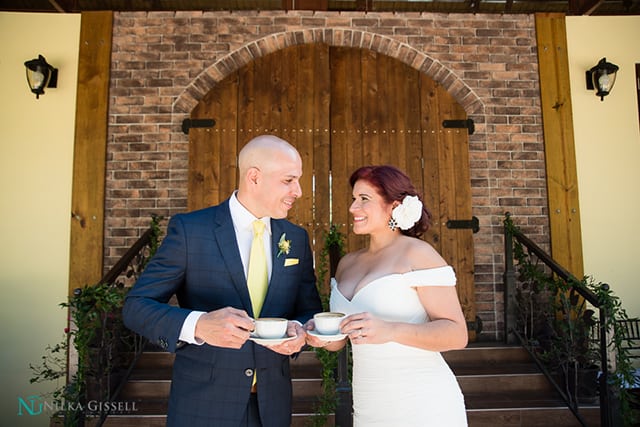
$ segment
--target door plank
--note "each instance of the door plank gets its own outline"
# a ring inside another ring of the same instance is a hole
[[[256,102],[254,92],[255,92],[254,79],[254,72],[257,62],[255,61],[249,63],[238,71],[238,105],[236,109],[234,105],[228,105],[229,110],[237,110],[238,146],[244,146],[254,135],[254,130],[256,126],[254,122],[254,114]]]
[[[423,193],[424,201],[432,215],[432,225],[425,239],[430,243],[441,253],[442,249],[441,237],[443,222],[440,203],[439,147],[440,143],[439,138],[441,127],[438,121],[438,101],[436,97],[436,82],[424,75],[420,75],[420,82],[421,113],[422,145],[423,173],[423,181],[425,190]]]
[[[288,65],[283,73],[284,78],[291,82],[287,96],[288,101],[283,109],[281,127],[288,132],[283,136],[297,148],[301,156],[303,164],[303,174],[300,181],[303,195],[295,203],[293,209],[293,221],[309,230],[313,229],[314,218],[313,175],[314,154],[313,131],[315,126],[313,112],[317,107],[313,92],[315,88],[314,82],[315,78],[328,78],[321,75],[317,76],[313,74],[312,62],[315,54],[316,44],[307,47],[297,45],[285,52],[285,60]]]
[[[331,192],[330,183],[330,137],[330,75],[328,71],[330,65],[329,46],[325,44],[315,44],[310,53],[307,49],[302,51],[301,72],[313,78],[312,85],[308,85],[311,92],[311,96],[305,93],[305,99],[313,99],[312,105],[308,106],[306,113],[313,123],[312,141],[313,163],[309,166],[305,166],[304,172],[313,182],[313,224],[308,230],[313,240],[315,253],[320,254],[324,246],[324,233],[328,231],[332,221],[330,205]],[[320,285],[323,295],[329,295],[329,277],[325,277],[325,282]]]
[[[331,77],[331,102],[330,106],[331,138],[332,207],[331,205],[333,221],[340,226],[346,237],[345,248],[349,252],[363,247],[363,238],[350,233],[351,218],[348,210],[351,202],[351,190],[348,180],[357,165],[361,165],[363,156],[361,152],[362,142],[357,133],[361,130],[362,112],[362,88],[360,79],[352,77],[362,75],[360,55],[359,50],[353,51],[349,48],[337,47],[330,47]]]
[[[390,101],[385,98],[384,87],[385,89],[384,78],[381,78],[380,73],[385,71],[378,68],[379,54],[375,52],[367,50],[359,50],[362,73],[360,78],[362,87],[362,127],[359,129],[355,129],[355,137],[361,137],[363,148],[364,146],[362,165],[380,164],[382,158],[386,158],[388,154],[388,145],[383,143],[379,135],[386,123],[380,113],[379,103]],[[357,79],[357,76],[350,76],[351,79]]]
[[[221,82],[214,91],[210,91],[198,104],[191,113],[191,118],[198,119],[215,119],[214,129],[202,128],[191,129],[189,133],[190,141],[189,162],[188,209],[193,210],[217,204],[230,196],[236,185],[237,129],[237,121],[236,108],[227,108],[229,104],[238,105],[238,76],[235,74]]]

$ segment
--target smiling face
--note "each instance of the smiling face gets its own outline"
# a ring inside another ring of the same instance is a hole
[[[302,161],[297,151],[285,141],[273,136],[260,136],[248,143],[240,153],[239,162],[241,177],[237,196],[240,203],[258,218],[269,217],[277,219],[286,217],[296,199],[302,195],[300,180],[302,173]]]
[[[274,218],[286,218],[290,209],[297,198],[301,196],[300,178],[302,174],[302,163],[300,157],[295,153],[279,151],[275,153],[259,172],[259,178],[254,199],[256,203],[256,207],[257,213],[254,213],[258,218],[266,216]]]
[[[355,182],[352,193],[353,201],[349,209],[350,212],[353,216],[353,232],[356,234],[369,234],[384,230],[389,231],[388,226],[388,222],[391,216],[393,204],[387,203],[377,191],[376,188],[364,180],[359,180]]]

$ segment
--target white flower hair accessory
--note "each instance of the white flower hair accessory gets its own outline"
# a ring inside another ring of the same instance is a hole
[[[414,226],[420,219],[422,215],[423,205],[419,198],[416,196],[405,196],[402,202],[392,210],[392,216],[389,222],[389,228],[393,231],[397,226],[402,230],[408,230]]]

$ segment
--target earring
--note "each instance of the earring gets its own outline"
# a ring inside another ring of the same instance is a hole
[[[398,225],[396,220],[392,217],[391,217],[388,222],[388,226],[391,231],[395,231]]]

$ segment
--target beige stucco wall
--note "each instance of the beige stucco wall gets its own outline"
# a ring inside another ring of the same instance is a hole
[[[66,323],[66,311],[57,305],[65,300],[68,283],[72,168],[80,15],[64,14],[32,14],[0,13],[0,118],[0,237],[0,292],[2,297],[0,366],[3,386],[0,391],[0,424],[10,426],[47,426],[49,418],[44,414],[30,415],[25,411],[19,416],[19,397],[26,402],[29,396],[39,396],[52,388],[29,383],[30,374],[29,363],[37,364],[46,346],[61,341]],[[59,69],[58,88],[45,90],[45,94],[37,100],[26,84],[24,61],[35,58],[41,53],[51,65]]]
[[[577,162],[585,273],[597,280],[609,283],[616,294],[622,298],[623,305],[630,316],[640,317],[640,292],[637,279],[640,213],[640,166],[640,124],[638,118],[637,95],[635,83],[635,64],[640,62],[640,16],[623,17],[567,17],[567,35]],[[615,85],[610,95],[602,100],[586,88],[585,71],[594,66],[603,57],[620,67]]]

